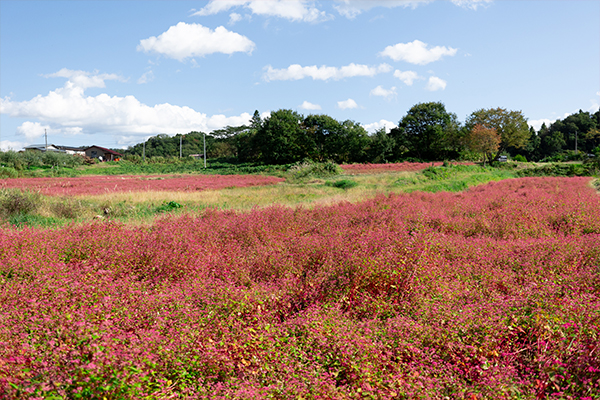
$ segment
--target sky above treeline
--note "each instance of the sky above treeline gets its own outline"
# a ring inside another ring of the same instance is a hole
[[[293,109],[302,114],[326,114],[336,119],[357,121],[370,133],[381,127],[393,128],[414,104],[439,100],[462,121],[477,109],[502,107],[511,110],[521,110],[533,128],[581,110],[596,112],[600,101],[600,2],[596,0],[559,1],[495,0],[345,0],[309,1],[305,0],[133,1],[0,1],[0,147],[17,150],[27,145],[43,143],[46,131],[49,143],[74,146],[95,145],[122,149],[156,135],[200,131],[208,133],[216,129],[246,124],[256,109],[264,118],[277,109]]]

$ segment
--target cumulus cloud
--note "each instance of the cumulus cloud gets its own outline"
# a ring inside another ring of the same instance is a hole
[[[547,127],[551,127],[549,126],[557,119],[539,119],[537,120],[530,120],[528,121],[528,125],[533,127],[536,131],[539,131],[542,125],[545,123]]]
[[[394,123],[394,122],[382,119],[380,121],[371,123],[370,124],[362,125],[365,130],[371,134],[378,130],[382,128],[385,128],[388,133],[392,128],[394,128],[398,125]]]
[[[195,16],[205,16],[227,11],[233,8],[242,7],[248,10],[253,14],[270,17],[279,17],[294,21],[313,22],[311,23],[319,22],[331,19],[332,16],[316,8],[313,1],[303,0],[256,0],[252,1],[244,0],[211,0],[204,8],[192,14]]]
[[[41,123],[37,122],[26,121],[17,128],[17,134],[25,137],[28,143],[29,142],[42,136],[46,133],[44,132],[50,130],[52,134],[52,130],[49,125],[42,125]]]
[[[452,0],[452,3],[456,5],[461,7],[470,9],[475,10],[481,6],[487,6],[488,4],[493,2],[493,0]]]
[[[240,14],[236,13],[231,13],[230,16],[229,24],[233,24],[232,25],[239,21],[243,19],[243,18]]]
[[[385,89],[380,85],[375,88],[371,90],[370,95],[383,97],[387,99],[389,99],[395,96],[396,96],[397,92],[396,91],[396,87],[392,87],[391,89]]]
[[[432,2],[435,0],[336,0],[337,5],[333,6],[341,15],[350,19],[354,18],[362,13],[378,7],[392,8],[401,7],[414,9],[421,5],[424,5]],[[458,6],[475,10],[480,6],[486,5],[492,2],[492,0],[452,0],[452,3]]]
[[[26,145],[24,142],[16,141],[11,141],[5,140],[7,141],[0,141],[0,150],[2,151],[15,150],[15,151],[21,149]]]
[[[85,89],[88,88],[105,88],[105,80],[114,80],[125,81],[125,79],[116,74],[100,74],[96,71],[90,72],[78,70],[70,70],[66,68],[63,68],[55,73],[42,75],[47,78],[52,77],[57,77],[68,78],[72,85]]]
[[[350,98],[348,99],[343,101],[339,101],[337,102],[338,108],[343,109],[353,109],[358,108],[358,104],[352,99]]]
[[[217,53],[232,54],[236,52],[241,52],[251,54],[255,47],[255,43],[243,35],[227,30],[224,26],[217,27],[214,31],[199,24],[188,24],[180,21],[177,25],[171,27],[157,37],[153,36],[149,38],[141,40],[137,48],[138,51],[158,53],[167,57],[182,61],[190,57],[202,57],[209,54]]]
[[[393,76],[399,79],[407,85],[412,87],[413,82],[417,79],[421,79],[421,78],[416,72],[412,71],[405,71],[395,70]]]
[[[307,101],[304,101],[299,107],[300,109],[309,110],[321,110],[321,106],[320,105],[311,103]]]
[[[263,76],[264,81],[287,80],[299,80],[309,77],[315,80],[327,80],[331,79],[338,80],[350,77],[363,76],[373,76],[377,74],[391,71],[392,67],[387,64],[381,64],[378,66],[370,66],[351,63],[351,64],[339,68],[324,66],[319,67],[315,66],[302,66],[298,64],[294,64],[285,69],[275,69],[270,66],[264,67],[266,71]]]
[[[336,0],[337,5],[333,7],[343,16],[352,19],[364,12],[377,7],[393,8],[398,7],[409,7],[414,9],[420,5],[432,2],[434,0]]]
[[[446,81],[445,81],[438,77],[433,76],[431,77],[430,77],[426,86],[426,90],[432,91],[443,90],[445,89],[447,84]]]
[[[404,61],[412,64],[423,65],[436,61],[445,56],[454,56],[458,50],[454,48],[448,48],[444,46],[436,46],[432,48],[428,48],[428,44],[418,40],[414,40],[413,42],[405,43],[399,43],[395,45],[386,47],[383,51],[379,53],[380,56],[389,57],[395,61]]]
[[[591,104],[592,104],[588,110],[589,112],[593,113],[597,112],[600,108],[600,104],[597,98],[594,98],[590,100]],[[596,96],[600,96],[600,91],[598,92],[596,92]]]
[[[154,80],[154,74],[152,70],[148,70],[150,71],[146,71],[137,81],[138,84],[144,84],[146,83]]]
[[[113,79],[113,75],[84,73],[89,79],[79,79],[83,75],[61,72],[61,76],[71,76],[63,87],[50,91],[46,96],[40,95],[26,101],[13,101],[8,97],[0,98],[0,112],[11,117],[33,119],[40,122],[26,122],[18,128],[18,133],[25,136],[28,140],[40,136],[44,129],[52,129],[55,133],[70,134],[78,134],[109,133],[120,137],[129,135],[138,136],[155,135],[161,133],[171,134],[188,132],[192,130],[210,132],[228,125],[235,126],[246,124],[250,121],[251,115],[247,113],[236,116],[215,115],[208,116],[189,107],[173,105],[166,103],[150,106],[142,103],[133,96],[110,96],[104,93],[96,96],[87,96],[84,91],[90,82],[95,82],[95,87],[104,87],[103,79]],[[48,76],[57,76],[55,73]]]

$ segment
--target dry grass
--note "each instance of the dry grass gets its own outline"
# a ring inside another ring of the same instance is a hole
[[[277,204],[292,207],[299,206],[308,207],[331,204],[343,201],[352,202],[360,201],[374,196],[379,193],[401,192],[403,187],[393,186],[399,178],[415,176],[415,172],[397,172],[395,173],[382,173],[369,175],[365,174],[358,176],[342,175],[333,180],[350,179],[358,183],[358,186],[347,190],[326,186],[326,180],[316,179],[302,184],[282,183],[274,185],[242,188],[230,188],[197,192],[158,191],[144,192],[112,193],[93,196],[78,196],[78,198],[104,204],[118,203],[158,205],[164,202],[173,201],[193,207],[247,210],[258,207],[265,207]]]

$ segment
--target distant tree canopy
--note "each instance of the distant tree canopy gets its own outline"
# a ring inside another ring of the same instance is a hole
[[[500,145],[501,139],[495,128],[488,128],[480,124],[476,124],[466,136],[465,141],[468,147],[473,151],[483,155],[484,166],[487,158],[491,162],[493,159],[493,155],[498,149]]]
[[[482,109],[475,111],[467,117],[464,126],[459,122],[455,114],[447,111],[441,101],[415,104],[399,122],[398,126],[387,132],[384,127],[369,135],[359,123],[349,120],[339,121],[325,114],[312,114],[305,116],[293,110],[281,109],[273,112],[263,120],[257,110],[247,125],[223,128],[210,133],[194,132],[172,136],[162,134],[150,138],[145,142],[145,157],[178,158],[181,150],[183,158],[193,154],[203,154],[205,139],[207,158],[225,158],[233,162],[253,162],[269,164],[288,164],[308,159],[319,162],[332,161],[340,163],[372,162],[376,163],[401,161],[409,159],[427,161],[439,160],[494,159],[502,153],[513,157],[520,155],[531,161],[569,157],[584,157],[590,153],[600,153],[600,111],[593,114],[581,111],[547,125],[543,124],[539,131],[529,126],[521,111],[513,111],[502,108]],[[124,155],[143,156],[144,144],[140,143],[123,152]]]
[[[521,111],[508,111],[502,108],[497,108],[493,109],[483,109],[473,112],[467,120],[466,127],[471,131],[475,126],[479,125],[485,128],[495,130],[500,137],[500,141],[497,152],[494,158],[496,158],[510,147],[520,149],[525,147],[530,136],[530,133],[526,118],[522,115]]]
[[[459,131],[460,125],[455,114],[447,112],[444,104],[439,102],[419,103],[412,107],[399,123],[398,127],[391,130],[390,135],[395,139],[395,149],[394,154],[395,158],[407,156],[425,160],[437,160],[457,157]]]

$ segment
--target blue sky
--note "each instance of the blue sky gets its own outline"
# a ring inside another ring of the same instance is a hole
[[[534,128],[580,110],[597,111],[600,100],[600,1],[421,0],[319,1],[290,0],[148,1],[0,1],[0,148],[18,150],[27,144],[43,143],[46,129],[49,143],[78,146],[91,144],[121,149],[161,133],[171,134],[211,130],[245,124],[256,109],[264,116],[283,107],[307,114],[327,114],[339,120],[353,119],[371,132],[382,126],[393,127],[417,102],[440,101],[463,122],[475,109],[500,107],[522,111]]]

